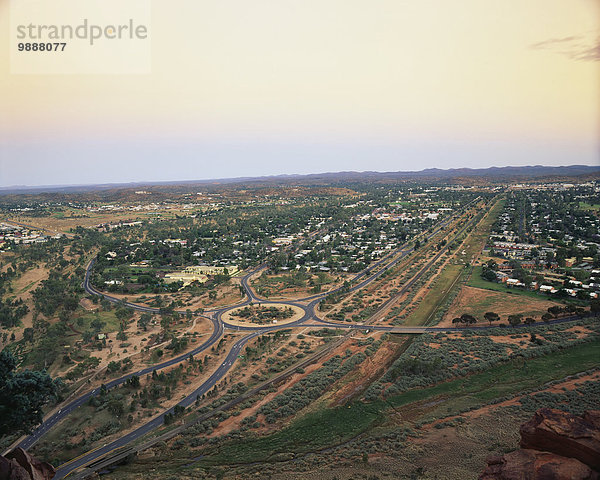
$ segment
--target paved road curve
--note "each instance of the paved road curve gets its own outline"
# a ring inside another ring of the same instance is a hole
[[[431,327],[398,327],[351,324],[340,324],[322,321],[315,313],[315,308],[324,297],[340,290],[342,287],[295,301],[271,301],[257,297],[249,285],[249,278],[265,267],[264,263],[241,278],[241,284],[247,297],[244,301],[234,305],[206,311],[204,317],[209,319],[213,324],[213,331],[209,339],[191,351],[169,360],[131,373],[106,384],[107,389],[120,385],[135,375],[143,375],[175,365],[209,348],[220,339],[226,327],[235,330],[252,332],[237,341],[232,347],[225,360],[209,378],[193,392],[177,404],[186,408],[194,403],[197,397],[204,394],[223,378],[234,363],[244,345],[253,338],[269,332],[302,325],[309,326],[351,329],[369,329],[399,333],[422,333],[434,329],[433,331],[456,330],[456,328],[442,329]],[[302,309],[305,313],[299,320],[283,325],[267,327],[239,327],[227,324],[221,320],[223,313],[252,302],[271,303],[293,305]],[[92,463],[107,453],[124,446],[163,424],[165,415],[174,412],[172,407],[144,425],[111,443],[89,452],[60,466],[55,478],[63,478],[75,469]],[[414,250],[405,245],[393,251],[368,267],[353,278],[353,284],[348,291],[352,292],[361,289],[378,278]],[[27,449],[37,442],[48,430],[94,396],[99,395],[99,389],[95,389],[74,400],[51,416],[30,435],[19,444],[22,448]],[[123,303],[120,299],[104,294],[93,287],[90,282],[90,277],[95,261],[91,260],[86,270],[83,286],[88,293],[101,296],[114,303]],[[127,306],[142,312],[159,313],[159,309],[141,305],[125,302]],[[437,228],[425,238],[431,238],[451,221],[451,217],[439,224]],[[439,256],[440,252],[405,288],[413,284]],[[307,320],[317,320],[318,324],[307,324]],[[462,228],[463,231],[469,226],[470,222]],[[183,316],[187,312],[177,311]],[[383,267],[371,275],[378,267]]]

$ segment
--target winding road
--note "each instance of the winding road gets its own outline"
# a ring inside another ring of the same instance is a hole
[[[105,384],[107,390],[123,384],[135,375],[141,376],[173,366],[213,346],[223,336],[225,328],[237,331],[248,331],[248,334],[235,342],[224,361],[203,384],[179,402],[177,406],[188,407],[194,403],[197,397],[206,393],[227,374],[246,343],[256,337],[273,331],[301,326],[329,327],[347,329],[372,329],[402,333],[422,333],[427,330],[411,327],[399,327],[341,324],[321,320],[315,313],[315,308],[323,298],[342,289],[342,287],[294,301],[279,300],[273,301],[258,297],[249,285],[250,278],[265,268],[267,264],[262,264],[241,277],[241,284],[246,296],[245,300],[234,305],[208,310],[197,316],[210,320],[213,325],[212,334],[204,343],[190,351],[168,360],[130,373]],[[304,315],[296,321],[282,325],[275,325],[267,327],[239,326],[228,324],[222,320],[222,315],[231,310],[254,302],[265,304],[281,304],[297,306],[304,311]],[[58,479],[63,478],[78,468],[91,464],[113,450],[120,448],[139,438],[163,424],[165,415],[173,413],[174,406],[138,428],[110,443],[60,465],[54,478]],[[370,265],[354,277],[348,293],[355,292],[371,283],[413,251],[407,243]],[[58,423],[94,397],[100,394],[100,388],[96,388],[73,400],[46,419],[35,431],[17,445],[26,450],[30,448]],[[91,284],[90,279],[95,262],[94,258],[88,263],[83,282],[83,287],[88,294],[100,296],[113,303],[123,304],[138,311],[158,314],[160,309],[124,301],[99,291]],[[458,216],[458,213],[444,220],[431,232],[424,237],[430,239]],[[424,273],[424,268],[404,288],[406,289]],[[186,315],[186,311],[176,311],[181,315]],[[316,324],[307,324],[308,320],[316,321]],[[370,275],[375,270],[382,266],[380,270]],[[435,260],[441,255],[442,251],[437,254]],[[467,229],[468,223],[462,229]]]
[[[123,384],[135,375],[141,376],[173,366],[211,347],[223,336],[225,329],[248,333],[235,342],[224,360],[205,382],[179,402],[178,406],[189,408],[200,397],[214,387],[231,369],[246,343],[259,336],[273,331],[301,326],[310,327],[384,331],[394,333],[411,334],[463,330],[459,327],[409,327],[381,325],[339,323],[321,320],[315,312],[316,307],[326,296],[341,291],[342,287],[293,301],[283,300],[272,301],[258,297],[249,285],[250,278],[265,268],[267,264],[262,264],[249,272],[241,278],[241,284],[247,299],[234,305],[207,310],[201,315],[195,314],[212,322],[213,330],[209,338],[199,346],[190,351],[158,364],[141,369],[109,382],[105,386],[109,389]],[[238,326],[227,323],[222,318],[226,312],[254,302],[294,306],[303,310],[304,314],[298,320],[285,324],[269,326]],[[148,422],[114,441],[84,454],[61,465],[56,472],[55,479],[62,479],[81,467],[92,468],[108,454],[124,447],[164,424],[165,415],[173,413],[175,407],[171,407]],[[372,264],[354,277],[347,291],[349,293],[362,289],[385,273],[413,251],[408,242]],[[63,407],[45,420],[33,433],[17,444],[25,450],[32,446],[55,425],[93,397],[100,394],[100,389],[96,388],[80,396]],[[449,247],[450,241],[442,248],[409,280],[405,283],[397,296],[407,292]],[[123,304],[122,300],[108,295],[96,289],[89,281],[95,260],[91,260],[88,265],[83,282],[83,287],[89,294],[101,296],[110,302]],[[128,302],[124,302],[128,307],[143,312],[158,314],[160,309]],[[425,237],[430,239],[449,224],[460,212],[446,219]],[[463,225],[455,235],[455,239],[475,222],[476,216]],[[490,327],[468,327],[472,329],[484,329]],[[181,315],[186,315],[186,311],[175,311]],[[558,319],[563,322],[569,319]]]

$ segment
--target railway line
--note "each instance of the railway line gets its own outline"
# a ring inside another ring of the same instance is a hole
[[[106,384],[108,390],[124,383],[135,375],[144,375],[173,366],[211,347],[223,336],[225,328],[248,333],[235,342],[224,360],[205,382],[180,401],[177,405],[187,408],[208,391],[227,374],[245,345],[254,338],[273,331],[301,326],[308,327],[324,327],[351,330],[372,330],[406,334],[420,334],[429,331],[440,331],[457,330],[456,326],[448,329],[432,327],[403,327],[363,324],[343,324],[320,319],[315,311],[316,306],[328,295],[341,291],[343,287],[338,287],[332,290],[293,301],[280,300],[276,301],[261,298],[255,294],[248,281],[251,277],[267,266],[262,263],[241,278],[241,284],[246,296],[245,300],[234,305],[207,310],[198,316],[210,320],[213,325],[213,332],[205,342],[191,351],[161,363],[131,373]],[[83,478],[91,472],[121,460],[132,453],[148,447],[151,439],[137,446],[131,445],[163,424],[165,415],[173,413],[175,405],[143,425],[110,443],[84,454],[61,465],[54,478]],[[223,313],[252,303],[293,305],[305,311],[301,318],[285,325],[263,326],[233,326],[222,320]],[[373,263],[354,277],[346,293],[353,293],[369,285],[413,252],[414,248],[406,244]],[[100,392],[97,388],[82,395],[45,420],[33,433],[18,445],[25,449],[30,448],[55,425]],[[400,295],[406,293],[431,267],[449,247],[451,240],[441,249],[411,278],[404,284],[399,292],[381,305],[379,311]],[[122,300],[103,293],[91,284],[90,279],[95,260],[91,260],[85,272],[83,287],[89,294],[101,296],[111,302],[123,304]],[[279,381],[292,373],[299,365],[313,363],[326,354],[346,339],[342,338],[321,351],[267,382],[269,384]],[[430,239],[464,214],[473,203],[442,222],[431,233],[423,234],[423,238]],[[125,301],[128,307],[142,312],[159,313],[160,309]],[[473,217],[461,227],[453,239],[465,232],[475,222]],[[181,315],[186,315],[184,311],[176,311]],[[73,473],[82,468],[81,472]]]

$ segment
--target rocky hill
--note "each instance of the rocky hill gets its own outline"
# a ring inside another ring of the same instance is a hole
[[[589,411],[580,417],[557,410],[544,408],[539,410],[530,421],[522,425],[520,429],[521,440],[520,449],[502,456],[489,458],[487,467],[478,480],[596,480],[600,478],[600,411]]]

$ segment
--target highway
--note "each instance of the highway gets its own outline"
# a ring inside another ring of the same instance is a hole
[[[206,393],[227,374],[247,342],[256,337],[273,331],[301,326],[385,331],[394,333],[417,334],[433,331],[453,331],[461,328],[379,326],[330,322],[321,320],[315,313],[315,308],[323,298],[342,289],[342,287],[294,301],[282,300],[272,301],[258,297],[249,285],[249,278],[265,268],[267,264],[262,264],[246,274],[240,280],[247,299],[234,305],[207,310],[201,317],[209,319],[213,325],[213,332],[203,344],[190,351],[166,361],[128,374],[120,378],[108,382],[105,386],[109,389],[122,384],[135,375],[141,376],[175,365],[213,346],[223,335],[225,328],[249,333],[234,343],[225,359],[206,381],[176,405],[188,407],[194,403],[197,397]],[[262,304],[277,304],[292,305],[303,310],[305,314],[296,321],[287,324],[268,326],[237,326],[228,324],[222,320],[222,315],[228,311],[251,303],[258,302]],[[89,466],[111,452],[126,446],[163,424],[165,415],[174,412],[172,407],[138,428],[111,443],[105,445],[61,465],[54,478],[61,479],[80,467]],[[364,269],[353,278],[348,292],[354,292],[365,287],[378,278],[412,252],[413,248],[405,244]],[[27,450],[38,441],[55,425],[94,396],[98,395],[101,389],[97,388],[86,393],[64,406],[48,418],[29,436],[17,445]],[[99,291],[89,282],[95,260],[91,260],[86,270],[82,286],[89,294],[101,296],[112,303],[123,303],[123,301]],[[405,292],[433,265],[446,249],[445,246],[412,278],[403,287],[401,293]],[[135,310],[157,314],[159,309],[129,302],[124,303]],[[424,238],[430,239],[450,223],[454,218],[458,213],[443,221]],[[463,226],[456,236],[463,232],[473,223],[474,218]],[[186,311],[176,311],[181,315],[185,315]],[[308,323],[309,319],[317,323]]]
[[[134,375],[141,376],[175,365],[189,358],[190,355],[195,355],[212,346],[223,334],[223,325],[218,323],[215,319],[211,319],[213,323],[213,331],[210,337],[201,345],[190,351],[159,364],[147,367],[128,374],[105,384],[106,388],[109,389],[124,383]],[[56,423],[87,402],[91,398],[98,395],[100,389],[96,388],[84,394],[62,408],[57,412],[46,420],[29,436],[17,445],[24,449],[28,449],[40,439]]]

